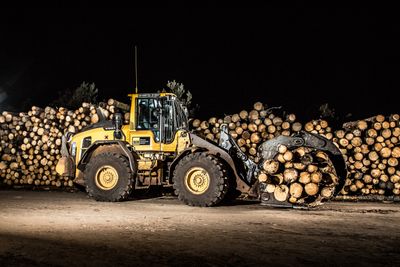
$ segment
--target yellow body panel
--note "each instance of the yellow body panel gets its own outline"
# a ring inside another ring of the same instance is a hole
[[[76,162],[74,163],[78,164],[82,156],[82,143],[84,138],[90,136],[91,138],[91,143],[93,143],[96,141],[110,140],[114,140],[114,136],[113,135],[114,131],[113,130],[109,130],[107,131],[103,129],[105,128],[95,128],[77,134],[72,137],[71,144],[75,143],[76,145]]]
[[[188,134],[186,130],[180,130],[176,132],[173,142],[166,144],[155,141],[153,132],[149,130],[139,130],[135,131],[129,131],[129,144],[133,147],[135,151],[142,152],[146,151],[163,152],[167,152],[172,153],[176,152],[178,153],[184,149],[189,145],[190,139]],[[141,137],[150,137],[150,145],[141,145],[137,143],[137,139]]]
[[[128,136],[129,137],[127,141],[129,144],[133,146],[136,151],[161,151],[161,144],[156,142],[154,137],[154,133],[150,130],[130,130],[128,129],[127,137]],[[140,142],[140,138],[145,138],[148,137],[151,144],[147,145],[141,145]]]
[[[72,146],[75,142],[76,150],[75,162],[76,166],[77,166],[83,154],[82,152],[84,152],[82,148],[83,139],[90,136],[91,138],[91,143],[93,143],[96,141],[110,140],[114,140],[113,130],[106,130],[103,128],[95,128],[89,130],[78,133],[73,136],[71,142]],[[81,172],[76,167],[76,172],[75,177],[79,177],[81,176]]]

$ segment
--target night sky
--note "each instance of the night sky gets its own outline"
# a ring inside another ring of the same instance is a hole
[[[0,29],[0,109],[20,110],[31,103],[42,107],[58,96],[58,91],[77,87],[82,81],[95,82],[100,91],[100,100],[112,97],[128,102],[127,94],[134,90],[134,46],[138,45],[139,83],[139,92],[155,92],[164,88],[168,80],[177,80],[193,93],[195,103],[200,105],[199,117],[205,118],[214,115],[231,114],[250,107],[257,99],[271,106],[283,105],[286,110],[294,112],[304,119],[316,118],[320,104],[329,103],[342,117],[349,113],[354,114],[347,119],[356,119],[382,113],[387,114],[400,111],[398,93],[400,82],[400,46],[399,42],[400,24],[396,14],[387,10],[379,14],[373,9],[313,9],[299,6],[291,9],[200,9],[178,10],[127,9],[33,10],[2,10]]]

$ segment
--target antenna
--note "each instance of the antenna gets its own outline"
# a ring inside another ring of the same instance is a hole
[[[137,47],[135,44],[135,92],[137,95],[138,91],[138,82],[137,67]]]

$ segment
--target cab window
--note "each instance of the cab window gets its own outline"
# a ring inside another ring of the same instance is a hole
[[[170,143],[174,140],[176,132],[180,129],[186,129],[187,125],[186,126],[187,119],[178,101],[176,100],[166,100],[164,103],[163,107],[164,123],[164,136],[165,140],[162,140],[166,143]]]
[[[161,106],[159,99],[145,98],[139,98],[137,102],[137,122],[136,129],[141,130],[151,130],[154,132],[156,141],[159,141],[159,122],[158,111]]]

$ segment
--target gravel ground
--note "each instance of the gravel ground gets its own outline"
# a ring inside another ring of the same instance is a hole
[[[84,193],[13,191],[0,191],[0,266],[189,266],[259,266],[263,265],[284,266],[320,265],[327,266],[400,266],[400,205],[387,203],[368,203],[332,202],[312,211],[267,208],[254,202],[246,201],[239,201],[230,205],[211,208],[200,208],[190,207],[180,203],[175,197],[160,197],[145,199],[136,199],[119,203],[105,203],[97,202],[86,197]]]

